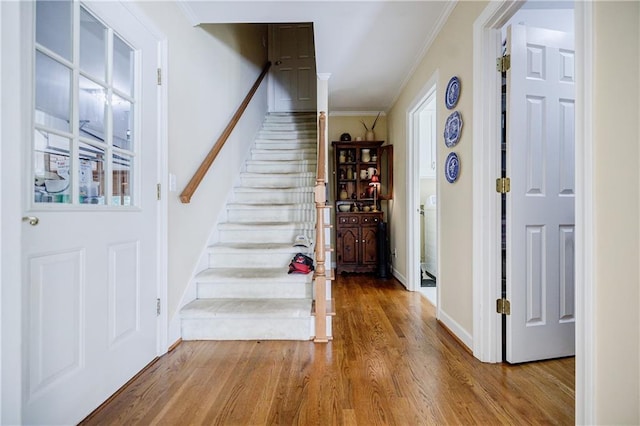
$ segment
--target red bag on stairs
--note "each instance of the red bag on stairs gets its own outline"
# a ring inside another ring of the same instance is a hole
[[[289,274],[294,273],[299,273],[306,274],[314,270],[313,259],[306,255],[302,253],[297,253],[293,258],[289,265]]]

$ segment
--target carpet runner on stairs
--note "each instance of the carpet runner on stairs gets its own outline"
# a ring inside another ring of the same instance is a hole
[[[293,242],[299,234],[313,240],[315,225],[314,189],[316,165],[316,113],[272,113],[267,115],[240,178],[240,186],[234,189],[233,201],[227,204],[227,222],[218,224],[219,241],[208,248],[208,268],[196,275],[196,299],[181,309],[182,340],[309,340],[313,335],[312,298],[312,275],[288,274],[288,264],[298,251],[313,256],[313,247],[294,247]]]

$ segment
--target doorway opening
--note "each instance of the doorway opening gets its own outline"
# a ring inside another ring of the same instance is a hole
[[[437,305],[437,276],[438,272],[437,263],[438,256],[437,247],[437,212],[436,179],[436,114],[435,91],[433,91],[421,105],[415,113],[414,127],[413,131],[419,146],[419,156],[420,160],[419,177],[420,232],[420,290],[432,304]]]
[[[574,68],[573,3],[567,3],[553,10],[554,19],[550,20],[548,6],[527,2],[502,27],[502,46],[511,63],[503,66],[501,90],[502,106],[500,157],[501,178],[510,179],[510,192],[501,194],[501,255],[502,263],[501,290],[503,306],[511,305],[502,313],[502,360],[514,363],[573,355],[575,350],[575,221],[574,217],[575,181],[575,73]]]
[[[436,92],[437,73],[427,83],[416,97],[412,105],[407,112],[407,133],[409,137],[408,174],[409,191],[408,204],[408,227],[409,235],[417,236],[408,240],[408,289],[414,291],[420,291],[434,306],[438,307],[438,286],[441,284],[438,279],[439,247],[438,241],[439,221],[439,210],[437,192],[437,123]]]

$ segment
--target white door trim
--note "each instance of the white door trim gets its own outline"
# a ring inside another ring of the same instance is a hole
[[[485,362],[501,362],[501,322],[495,311],[495,300],[500,296],[500,218],[499,197],[495,196],[493,180],[499,176],[500,104],[500,77],[495,68],[495,60],[501,53],[500,29],[523,3],[510,0],[491,2],[474,23],[474,92],[473,201],[473,355]],[[595,331],[593,316],[595,304],[593,277],[593,158],[592,102],[593,96],[593,4],[588,2],[575,2],[576,54],[576,226],[576,282],[583,284],[576,287],[576,423],[591,424],[595,421],[594,361],[595,351],[594,347]]]
[[[174,343],[168,341],[169,326],[168,303],[168,212],[169,186],[168,147],[168,54],[168,41],[164,34],[158,43],[158,62],[161,72],[162,84],[158,86],[158,134],[159,138],[158,155],[158,175],[161,186],[160,197],[160,205],[158,211],[158,269],[157,273],[158,281],[158,296],[160,300],[160,312],[157,327],[157,356],[167,353],[169,346]]]
[[[169,320],[168,311],[168,202],[169,195],[168,138],[168,83],[169,79],[168,62],[168,41],[166,35],[150,20],[139,6],[132,2],[121,1],[121,5],[128,10],[131,14],[157,41],[157,60],[158,67],[161,71],[161,84],[157,86],[158,104],[157,108],[158,122],[158,153],[157,182],[161,185],[157,227],[158,246],[157,261],[157,275],[158,279],[157,292],[160,303],[160,314],[157,320],[157,356],[165,354],[172,343],[168,341]]]
[[[576,353],[575,418],[576,424],[594,424],[596,420],[595,401],[595,355],[596,331],[595,324],[596,302],[594,281],[595,271],[595,247],[593,238],[594,220],[594,194],[593,114],[594,52],[593,2],[575,1],[576,78],[576,170],[576,197],[575,201],[576,227],[576,245],[575,252],[576,282],[583,285],[576,285]]]
[[[20,185],[15,184],[22,176],[22,150],[15,147],[16,141],[22,141],[29,133],[24,127],[24,117],[30,116],[30,101],[21,96],[23,83],[25,76],[20,72],[15,72],[16,67],[23,70],[24,52],[20,40],[24,40],[24,29],[20,22],[25,3],[9,2],[0,2],[2,55],[0,61],[1,121],[0,154],[1,192],[4,201],[1,205],[0,224],[1,277],[0,282],[2,320],[0,365],[1,387],[0,424],[22,424],[23,368],[22,330],[23,326],[22,310],[23,290],[21,272],[21,245],[22,233],[21,216],[23,208],[23,194]]]
[[[415,137],[413,130],[414,126],[413,115],[421,104],[434,92],[437,99],[437,84],[440,72],[436,70],[415,97],[406,111],[406,135],[408,140],[406,161],[407,179],[407,235],[419,235],[420,227],[418,212],[420,195],[418,182],[420,177],[419,154],[419,142]],[[418,290],[420,279],[418,272],[419,264],[418,258],[420,251],[420,238],[407,238],[406,281],[405,285],[410,292]],[[437,235],[440,235],[440,202],[437,206]],[[440,304],[438,299],[436,317],[440,317],[439,308]],[[436,199],[438,199],[438,187],[436,183]],[[438,253],[440,248],[438,240]],[[440,262],[440,255],[437,260]],[[437,269],[440,270],[440,264]]]
[[[495,312],[495,300],[500,297],[501,268],[500,237],[500,199],[496,195],[493,182],[500,174],[500,166],[498,144],[500,140],[500,110],[501,106],[500,93],[500,74],[496,71],[495,60],[501,53],[501,27],[520,6],[520,4],[508,1],[490,3],[474,23],[473,80],[473,132],[474,136],[473,153],[473,256],[472,264],[473,278],[473,352],[475,357],[485,362],[501,362],[501,319]]]

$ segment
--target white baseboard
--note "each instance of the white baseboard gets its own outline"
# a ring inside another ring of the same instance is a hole
[[[439,320],[465,345],[472,351],[473,345],[473,339],[472,334],[468,332],[462,327],[454,320],[443,310],[439,308]]]
[[[392,266],[392,275],[407,289],[409,289],[407,285],[407,281],[406,277],[399,272],[396,268]]]
[[[167,338],[168,342],[174,342],[182,338],[181,327],[181,320],[180,309],[178,309],[170,319],[168,329],[168,336]]]

